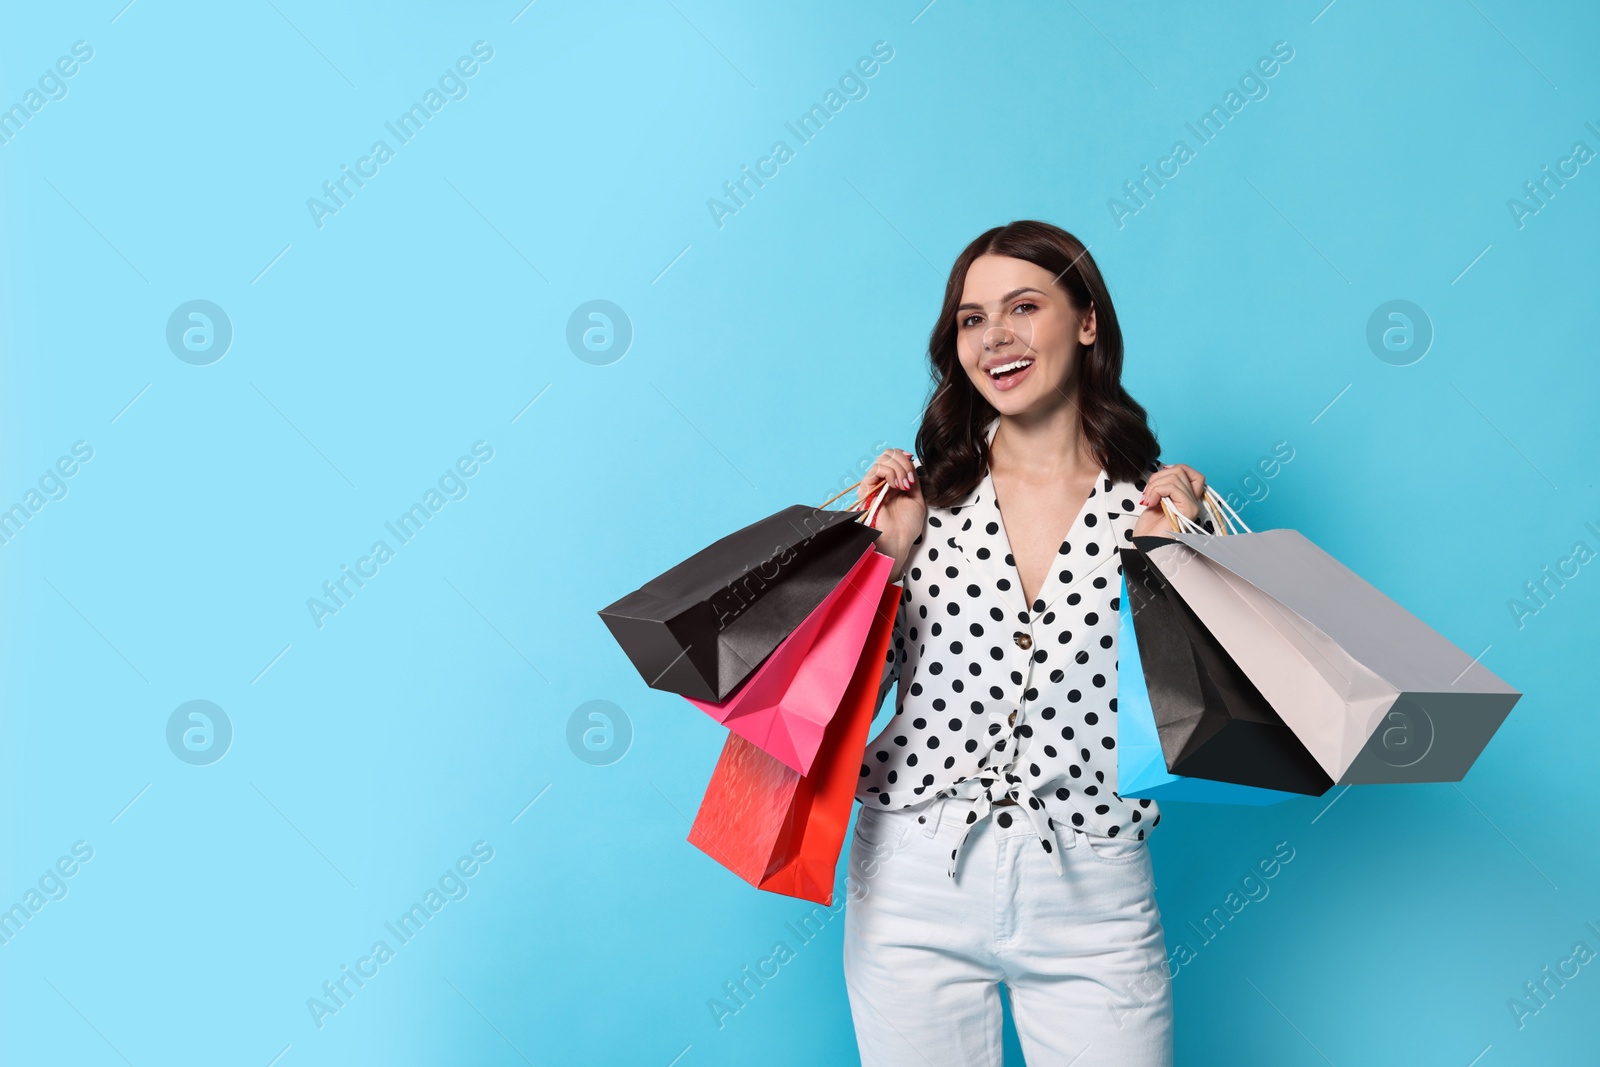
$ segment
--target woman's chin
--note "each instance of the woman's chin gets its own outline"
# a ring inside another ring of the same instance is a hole
[[[983,390],[983,396],[1000,415],[1017,416],[1027,414],[1032,411],[1041,410],[1049,406],[1049,394],[1033,387],[1033,383],[1029,383],[1022,388],[1004,391],[994,390]]]

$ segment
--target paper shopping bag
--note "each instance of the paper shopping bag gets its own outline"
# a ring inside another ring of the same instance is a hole
[[[795,505],[728,535],[598,612],[613,636],[648,686],[701,700],[720,701],[749,676],[784,639],[831,593],[881,532],[858,521],[860,514]]]
[[[1468,654],[1295,530],[1246,531],[1230,534],[1174,533],[1173,543],[1148,554],[1177,593],[1234,658],[1333,780],[1341,784],[1461,780],[1521,695]]]
[[[1217,803],[1268,804],[1299,795],[1320,795],[1332,784],[1303,748],[1204,631],[1183,617],[1184,610],[1140,551],[1136,537],[1135,547],[1122,549],[1123,588],[1119,603],[1118,668],[1118,794]]]
[[[809,774],[803,776],[737,734],[730,732],[687,840],[722,865],[760,889],[832,906],[835,871],[849,824],[861,765],[902,586],[883,585],[869,634],[855,656],[852,676]],[[894,561],[876,552],[874,565],[886,576]]]
[[[728,698],[718,703],[689,698],[690,702],[745,739],[803,775],[808,773],[855,669],[857,656],[868,636],[889,572],[880,563],[884,556],[868,546],[859,561],[824,600]]]

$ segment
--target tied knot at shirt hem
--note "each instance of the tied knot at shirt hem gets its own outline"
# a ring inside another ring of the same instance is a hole
[[[936,833],[943,819],[945,808],[952,802],[971,803],[960,839],[952,850],[946,875],[955,878],[960,855],[972,832],[984,819],[1021,813],[1031,824],[1035,836],[1048,855],[1056,875],[1064,875],[1064,869],[1057,845],[1056,829],[1061,826],[1043,801],[1021,784],[1004,785],[1002,781],[988,778],[974,778],[965,780],[947,794],[934,798],[925,817],[925,833],[930,837]],[[1013,806],[999,806],[997,801],[1011,796],[1018,802]],[[1076,830],[1067,829],[1074,834],[1065,847],[1074,847]]]

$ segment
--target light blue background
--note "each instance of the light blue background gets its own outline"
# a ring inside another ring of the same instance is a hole
[[[950,261],[982,229],[1033,216],[1078,232],[1108,276],[1127,339],[1126,385],[1150,411],[1165,451],[1232,493],[1280,440],[1294,451],[1244,512],[1254,526],[1300,529],[1527,694],[1464,783],[1354,789],[1262,809],[1170,805],[1153,842],[1162,912],[1173,944],[1283,841],[1295,857],[1175,978],[1179,1064],[1543,1064],[1591,1061],[1600,1032],[1600,963],[1585,966],[1519,1030],[1507,1002],[1600,926],[1593,662],[1600,574],[1591,562],[1519,627],[1507,602],[1584,542],[1600,550],[1595,411],[1600,164],[1590,163],[1520,228],[1506,203],[1581,140],[1600,150],[1595,8],[1578,3],[1232,3],[1162,11],[1095,0],[1063,5],[647,2],[337,6],[277,0],[221,5],[113,1],[6,6],[0,104],[16,102],[80,39],[95,54],[1,149],[0,340],[5,380],[0,507],[18,502],[77,440],[95,454],[0,550],[5,606],[0,908],[18,901],[79,840],[94,854],[0,951],[0,1058],[11,1064],[853,1064],[837,916],[804,947],[786,931],[810,906],[752,890],[683,840],[718,753],[721,727],[637,679],[594,611],[715,538],[792,502],[821,502],[887,443],[912,448],[927,381],[925,346]],[[494,58],[321,229],[305,204],[480,39]],[[305,606],[479,440],[494,458],[320,630]],[[1222,132],[1119,229],[1106,205],[1280,40],[1295,54]],[[306,1004],[480,840],[494,858],[320,1030]],[[594,298],[616,302],[632,321],[632,348],[609,366],[579,360],[565,343],[568,316]],[[224,307],[235,335],[222,360],[195,367],[167,348],[167,317],[194,298]],[[1368,317],[1394,298],[1421,305],[1436,334],[1424,359],[1395,367],[1367,347]],[[196,698],[223,707],[235,733],[224,759],[193,767],[167,747],[168,716]],[[632,722],[631,749],[606,767],[580,761],[565,739],[574,708],[612,700]],[[784,130],[880,40],[894,55],[808,145]],[[707,1002],[783,937],[798,955],[719,1029]],[[705,203],[782,138],[795,156],[720,228]]]

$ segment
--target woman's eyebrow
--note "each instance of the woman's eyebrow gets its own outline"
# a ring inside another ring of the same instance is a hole
[[[1017,296],[1029,292],[1045,295],[1042,291],[1032,287],[1023,287],[1013,290],[1004,295],[999,302],[1003,304],[1008,303]],[[958,305],[958,311],[967,309],[982,310],[982,305],[969,302]]]

